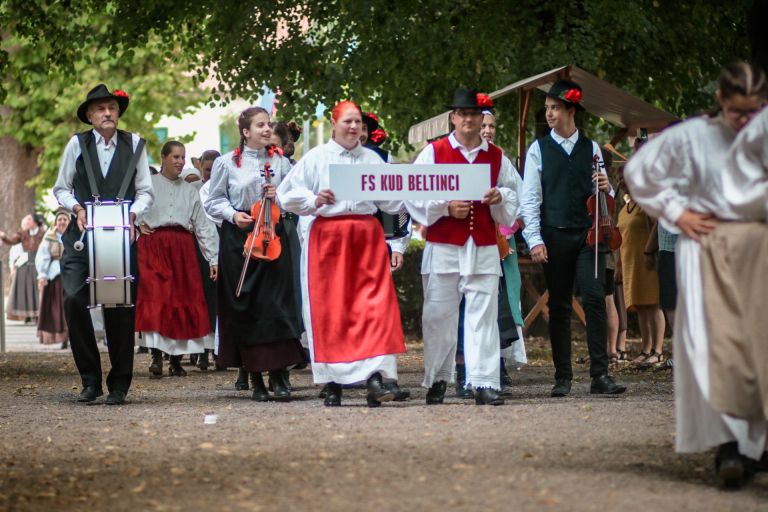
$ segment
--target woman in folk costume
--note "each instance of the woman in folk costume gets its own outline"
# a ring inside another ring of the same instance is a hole
[[[276,187],[290,170],[290,163],[276,151],[270,143],[272,132],[270,117],[265,108],[251,107],[242,112],[237,121],[241,138],[239,147],[215,160],[210,181],[210,193],[205,205],[207,213],[216,220],[222,222],[220,249],[221,273],[218,286],[219,340],[217,366],[243,368],[250,373],[254,401],[266,401],[271,398],[264,384],[261,372],[268,372],[275,400],[288,401],[291,395],[285,368],[306,362],[300,342],[301,322],[294,285],[291,250],[296,234],[293,224],[279,216],[274,231],[279,240],[280,252],[276,260],[244,258],[247,238],[254,230],[254,221],[262,225],[264,220],[251,217],[253,203],[265,199],[274,200]],[[247,263],[241,288],[237,294],[242,272]]]
[[[329,165],[334,164],[381,164],[380,157],[359,144],[362,116],[359,106],[350,101],[341,101],[332,111],[333,138],[325,144],[312,149],[300,160],[278,188],[278,198],[282,208],[303,216],[313,216],[302,251],[302,303],[312,362],[314,381],[319,384],[329,384],[325,402],[326,407],[341,405],[342,385],[365,381],[367,386],[367,404],[373,408],[394,398],[394,393],[383,386],[383,379],[397,380],[396,354],[405,352],[400,316],[382,227],[374,216],[378,207],[387,213],[398,214],[403,204],[399,201],[363,201],[337,200],[329,185]]]
[[[35,265],[36,253],[46,231],[42,229],[43,223],[42,217],[38,214],[24,216],[21,222],[21,231],[11,234],[0,231],[0,240],[6,244],[11,245],[20,244],[25,254],[18,261],[16,271],[11,286],[7,307],[7,318],[11,320],[23,320],[29,322],[37,318],[39,305],[38,291],[36,282],[37,276]]]
[[[723,68],[716,96],[721,109],[716,115],[697,117],[670,128],[644,146],[627,164],[624,177],[635,201],[651,215],[659,217],[662,226],[679,235],[676,250],[676,264],[679,295],[674,324],[676,413],[677,429],[676,450],[684,453],[701,452],[718,446],[715,462],[718,477],[727,486],[739,486],[752,466],[752,461],[761,459],[766,446],[766,419],[746,419],[718,411],[713,407],[711,391],[718,383],[713,381],[710,369],[710,350],[722,341],[712,338],[705,318],[705,301],[707,292],[702,283],[702,237],[715,228],[714,218],[738,220],[729,204],[746,191],[723,189],[723,175],[726,171],[726,157],[738,133],[766,102],[768,87],[764,73],[745,63],[736,63]]]
[[[185,376],[186,372],[180,364],[183,355],[203,352],[207,348],[213,348],[211,339],[205,337],[211,332],[196,253],[196,238],[210,266],[210,279],[216,280],[218,256],[218,237],[213,223],[205,217],[197,189],[180,178],[185,159],[185,147],[177,141],[165,142],[161,152],[161,172],[151,177],[155,198],[154,203],[143,217],[140,229],[142,236],[138,239],[139,253],[139,281],[136,308],[136,330],[142,332],[142,345],[152,349],[152,362],[149,369],[150,377],[162,378],[162,352],[170,355],[169,372],[170,376]],[[211,344],[206,347],[206,338]]]
[[[47,344],[61,343],[61,348],[66,349],[68,345],[68,332],[64,310],[64,296],[61,275],[60,262],[64,248],[61,239],[68,226],[70,218],[69,213],[62,209],[57,211],[53,227],[46,233],[35,258],[35,264],[37,272],[38,286],[40,290],[40,305],[38,323],[38,335],[40,343]]]

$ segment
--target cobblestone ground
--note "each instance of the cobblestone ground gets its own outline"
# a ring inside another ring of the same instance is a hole
[[[120,407],[76,404],[79,383],[70,353],[51,348],[44,351],[11,353],[0,356],[0,510],[116,511],[155,510],[383,510],[646,511],[650,510],[737,511],[768,510],[768,476],[760,475],[740,492],[718,490],[712,472],[712,454],[681,456],[673,452],[674,427],[672,373],[617,369],[619,379],[630,387],[623,397],[591,397],[587,371],[579,365],[571,398],[548,399],[553,373],[543,344],[530,350],[542,362],[513,373],[515,384],[505,406],[491,408],[450,397],[443,406],[425,407],[420,344],[414,343],[400,360],[401,382],[415,394],[411,402],[386,404],[378,409],[367,409],[362,389],[345,390],[343,408],[323,408],[308,369],[292,373],[295,401],[285,404],[252,402],[249,393],[234,391],[235,372],[203,372],[188,366],[188,378],[147,379],[148,355],[136,355],[135,380],[127,404]],[[203,424],[206,414],[217,414],[216,424]]]

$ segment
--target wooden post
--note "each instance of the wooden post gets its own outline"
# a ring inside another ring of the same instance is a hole
[[[521,89],[519,99],[518,137],[518,144],[517,167],[520,174],[522,175],[524,171],[524,162],[527,145],[526,134],[527,120],[533,91],[530,89]]]

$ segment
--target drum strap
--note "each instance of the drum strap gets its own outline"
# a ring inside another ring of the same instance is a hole
[[[131,181],[136,172],[136,167],[145,145],[145,139],[140,138],[135,151],[132,156],[119,191],[117,197],[117,201],[122,201],[127,191]]]
[[[95,178],[93,167],[90,155],[87,151],[84,132],[77,135],[86,172],[89,183],[91,194],[97,201],[99,197],[99,193]]]

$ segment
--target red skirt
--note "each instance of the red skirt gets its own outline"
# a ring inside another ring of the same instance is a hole
[[[180,227],[160,227],[152,234],[139,237],[138,244],[139,281],[137,293],[135,331],[156,332],[171,339],[184,340],[202,337],[210,332],[207,307],[204,296],[200,272],[197,261],[195,239],[191,233]]]
[[[405,353],[405,347],[397,298],[391,274],[388,252],[380,223],[372,216],[353,215],[336,217],[318,217],[312,225],[309,239],[308,284],[315,361],[323,363],[351,362],[383,355]]]

